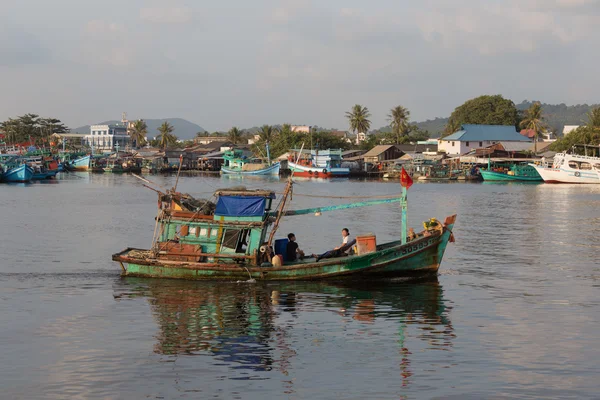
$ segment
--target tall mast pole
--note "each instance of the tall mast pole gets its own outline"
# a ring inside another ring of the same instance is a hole
[[[404,186],[402,186],[402,190],[401,211],[401,244],[403,245],[407,243],[407,188]]]

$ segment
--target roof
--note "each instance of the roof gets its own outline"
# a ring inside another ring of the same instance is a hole
[[[532,143],[528,142],[512,142],[500,141],[499,143],[501,144],[505,151],[513,152],[528,151],[532,147]]]
[[[362,154],[366,152],[365,150],[357,149],[353,149],[351,150],[347,150],[342,152],[342,156],[346,156],[351,154],[360,153]]]
[[[528,138],[522,135],[516,130],[514,126],[500,125],[479,125],[465,124],[461,126],[462,129],[446,137],[441,139],[445,141],[522,141],[529,142]]]
[[[365,157],[374,157],[378,156],[393,147],[395,146],[393,145],[377,145],[374,147],[366,153],[362,155],[363,159]]]
[[[438,146],[437,142],[434,144],[399,144],[395,145],[398,149],[406,153],[407,152],[412,152],[421,153],[427,151],[432,151],[436,152],[438,150]]]
[[[535,137],[536,133],[535,130],[531,129],[522,129],[520,132],[520,134],[527,137],[531,139]]]
[[[539,153],[549,150],[549,146],[554,142],[537,142],[537,145],[534,143],[530,143],[528,149],[529,150],[533,152],[535,149],[537,147],[537,152]]]

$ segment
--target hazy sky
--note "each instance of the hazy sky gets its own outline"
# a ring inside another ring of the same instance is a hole
[[[285,122],[347,129],[344,112],[357,102],[371,109],[373,128],[385,125],[388,110],[399,103],[410,110],[414,121],[446,115],[465,100],[481,94],[501,94],[519,103],[523,99],[572,104],[600,102],[600,0],[360,0],[279,0],[167,1],[135,0],[0,0],[0,120],[28,112],[59,118],[72,127],[120,117],[122,110],[131,118],[183,117],[209,130],[225,130],[234,125],[244,127]]]

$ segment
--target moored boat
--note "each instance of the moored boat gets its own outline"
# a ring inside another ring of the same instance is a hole
[[[581,145],[575,145],[571,153],[564,152],[562,153],[557,153],[554,157],[552,166],[530,164],[539,174],[545,183],[567,183],[590,184],[600,184],[600,178],[597,172],[600,170],[600,157],[598,156],[599,146]],[[597,155],[583,155],[576,154],[575,151],[582,149],[587,154],[588,149]]]
[[[308,158],[303,157],[300,151],[301,157],[295,159],[292,154],[288,158],[288,167],[296,177],[316,177],[320,178],[343,177],[349,176],[350,172],[349,168],[341,167],[342,157],[342,151],[329,149],[328,150],[320,151],[313,150]]]
[[[224,163],[221,167],[220,172],[223,174],[246,175],[274,175],[278,176],[280,171],[280,163],[278,162],[271,163],[270,160],[266,162],[258,158],[248,157],[244,156],[242,150],[234,149],[225,152],[223,156]]]
[[[88,171],[90,166],[90,162],[91,156],[89,155],[85,155],[80,157],[79,157],[70,161],[69,164],[69,169],[76,171]]]
[[[2,182],[10,183],[17,182],[31,182],[34,172],[33,168],[32,168],[26,164],[19,164],[21,165],[9,166],[5,166],[5,171],[2,175]]]
[[[487,169],[480,169],[480,173],[484,181],[520,181],[539,182],[543,181],[542,177],[538,173],[535,168],[527,164],[513,164],[508,167],[500,167],[492,168],[489,165]]]
[[[202,280],[245,280],[249,278],[257,280],[344,280],[348,279],[373,280],[431,275],[437,273],[448,242],[453,239],[452,232],[456,215],[448,216],[443,223],[434,219],[427,222],[423,231],[415,235],[408,236],[406,222],[406,190],[399,196],[355,203],[288,211],[286,205],[291,194],[293,182],[290,178],[277,210],[271,210],[276,193],[266,190],[219,190],[215,193],[216,203],[198,199],[173,191],[166,193],[159,192],[159,208],[157,218],[157,237],[153,238],[153,246],[149,250],[129,248],[113,255],[112,259],[121,265],[123,276],[157,277]],[[295,261],[280,263],[281,245],[287,244],[287,239],[274,240],[281,217],[315,214],[325,211],[353,208],[393,202],[401,202],[403,213],[399,240],[377,245],[375,236],[370,235],[356,242],[357,253],[349,256],[339,250],[332,250],[318,257],[310,257]]]

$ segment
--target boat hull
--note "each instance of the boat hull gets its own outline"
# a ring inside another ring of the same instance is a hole
[[[323,168],[306,166],[294,163],[290,161],[288,163],[289,169],[293,172],[294,176],[299,177],[319,177],[323,178],[336,177],[344,177],[349,175],[350,171],[348,168]]]
[[[24,164],[17,167],[9,169],[2,174],[2,181],[7,183],[20,182],[30,182],[34,174],[34,170],[29,166]]]
[[[419,277],[436,274],[442,260],[447,244],[451,237],[456,215],[448,218],[442,232],[415,240],[403,245],[399,241],[380,246],[378,250],[368,254],[326,259],[318,261],[311,259],[278,267],[246,267],[234,264],[201,263],[132,258],[129,253],[136,250],[129,248],[112,256],[113,260],[119,262],[122,268],[122,275],[127,276],[202,280],[243,280],[252,279],[265,281],[314,280],[384,280]]]
[[[529,164],[534,167],[546,183],[565,183],[588,184],[600,184],[600,179],[597,172],[593,170],[576,170],[563,167],[559,168],[547,167],[543,167],[532,164]]]
[[[484,181],[521,181],[538,182],[542,182],[543,180],[541,176],[532,176],[514,175],[510,175],[503,173],[497,173],[499,172],[481,170],[480,173]]]
[[[51,170],[53,171],[48,171],[44,172],[34,173],[31,180],[43,180],[53,178],[56,176],[59,171],[57,170]]]
[[[71,162],[70,166],[72,170],[77,171],[88,171],[90,166],[90,156],[88,155],[76,159]]]
[[[220,170],[222,174],[243,175],[274,175],[278,176],[280,171],[280,163],[278,162],[266,168],[258,170],[250,171],[246,171],[239,169],[235,169],[229,168],[222,166]]]

